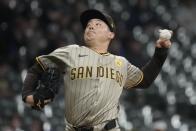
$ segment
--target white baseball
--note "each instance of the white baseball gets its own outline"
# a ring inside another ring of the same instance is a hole
[[[170,30],[165,29],[161,30],[160,28],[159,33],[159,39],[170,40],[173,32]]]

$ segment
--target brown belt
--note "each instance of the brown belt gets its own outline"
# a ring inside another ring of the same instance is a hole
[[[113,119],[109,121],[104,127],[105,130],[109,130],[115,128],[116,126],[116,119]],[[93,131],[94,129],[94,127],[89,127],[81,126],[79,127],[74,127],[75,131]]]

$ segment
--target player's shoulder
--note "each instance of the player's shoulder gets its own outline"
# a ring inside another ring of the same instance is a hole
[[[55,52],[61,51],[70,52],[68,51],[73,51],[75,49],[80,48],[80,46],[76,44],[71,44],[69,45],[60,47],[55,50]]]
[[[125,63],[126,66],[128,63],[129,63],[127,59],[123,56],[116,55],[112,55],[115,57],[115,61],[120,61],[124,63]]]
[[[127,61],[127,59],[125,57],[117,55],[114,55],[116,59],[121,59],[119,60]]]
[[[65,47],[69,48],[80,48],[80,46],[76,44],[71,44]]]
[[[76,44],[72,44],[58,48],[61,49],[71,49],[80,48],[80,46]]]

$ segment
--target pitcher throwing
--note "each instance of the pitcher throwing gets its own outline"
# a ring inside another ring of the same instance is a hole
[[[119,98],[123,89],[140,88],[144,89],[150,86],[160,71],[168,53],[168,49],[171,45],[170,39],[158,39],[155,45],[155,52],[152,58],[144,67],[140,69],[130,63],[126,58],[108,53],[108,47],[115,35],[115,25],[111,16],[97,10],[91,9],[86,11],[81,14],[80,19],[82,25],[84,29],[84,46],[80,46],[74,44],[56,49],[51,53],[47,55],[38,56],[35,63],[28,71],[22,91],[23,101],[31,105],[34,109],[41,110],[44,106],[52,101],[58,91],[58,88],[60,75],[63,75],[64,79],[65,97],[65,103],[66,131],[100,131],[104,130],[115,131],[120,131],[119,124],[118,126]]]

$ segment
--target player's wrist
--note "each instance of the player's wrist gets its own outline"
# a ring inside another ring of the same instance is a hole
[[[160,48],[156,47],[155,49],[155,53],[153,53],[157,56],[164,56],[168,54],[169,50],[168,48]]]

